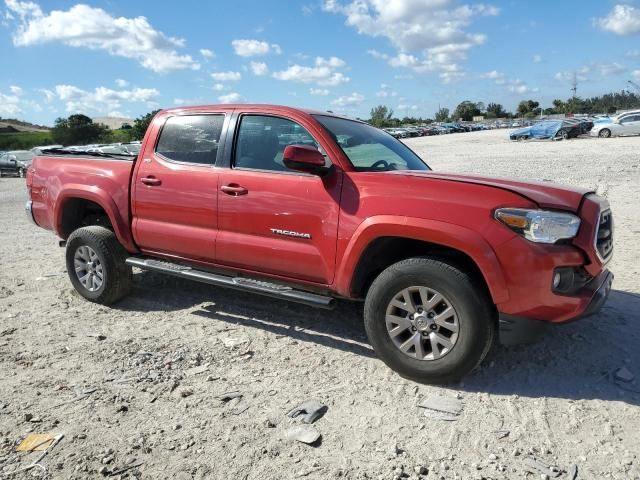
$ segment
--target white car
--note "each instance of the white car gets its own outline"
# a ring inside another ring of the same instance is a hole
[[[622,113],[616,117],[612,118],[610,122],[597,122],[590,131],[590,136],[596,136],[604,138],[608,138],[613,136],[630,135],[640,135],[640,110]]]

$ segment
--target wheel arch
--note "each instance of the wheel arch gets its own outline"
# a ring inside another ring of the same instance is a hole
[[[342,296],[362,298],[373,280],[380,272],[392,264],[405,259],[417,256],[427,256],[443,259],[467,271],[483,284],[491,301],[495,304],[508,300],[509,295],[499,262],[493,250],[487,241],[477,233],[465,227],[438,221],[406,217],[383,216],[371,217],[361,224],[353,235],[344,252],[337,274],[337,290]]]
[[[61,238],[66,239],[76,229],[87,225],[82,223],[87,213],[99,216],[103,215],[108,221],[108,227],[113,230],[118,240],[128,251],[133,252],[137,251],[130,233],[129,226],[120,214],[117,206],[112,198],[104,191],[96,188],[80,185],[75,187],[71,186],[64,189],[57,198],[55,206],[55,231]],[[100,222],[92,222],[89,224],[100,225]]]

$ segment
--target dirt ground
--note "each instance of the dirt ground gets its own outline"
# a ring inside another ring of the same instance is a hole
[[[64,254],[54,235],[29,224],[22,209],[26,197],[23,179],[1,178],[0,182],[0,478],[29,478],[46,475],[40,467],[13,476],[7,474],[32,462],[38,454],[16,453],[16,444],[30,432],[64,433],[64,438],[41,462],[50,478],[239,479],[337,478],[356,479],[426,478],[431,479],[538,479],[556,475],[527,466],[533,456],[558,469],[560,480],[573,478],[572,469],[577,466],[578,479],[640,479],[640,221],[640,138],[582,139],[559,142],[509,143],[503,130],[407,140],[435,169],[549,180],[592,187],[610,199],[616,223],[615,255],[610,267],[616,275],[612,297],[600,315],[554,329],[537,345],[494,349],[480,369],[459,384],[448,387],[423,386],[401,379],[376,358],[366,340],[358,305],[343,303],[330,312],[147,273],[137,273],[134,294],[111,309],[88,303],[75,294],[64,272]],[[301,422],[285,416],[291,408],[312,397],[328,405],[328,412],[313,425],[323,436],[315,446],[288,442],[285,432]],[[464,409],[455,422],[429,418],[417,404],[422,398],[436,395],[461,400]],[[239,400],[219,400],[230,391],[240,392]],[[629,383],[616,379],[616,374],[635,376]]]

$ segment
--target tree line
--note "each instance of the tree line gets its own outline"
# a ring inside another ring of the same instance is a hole
[[[155,110],[137,118],[131,127],[112,130],[101,124],[96,123],[88,116],[81,114],[75,114],[68,117],[61,117],[56,119],[53,127],[47,132],[23,132],[7,134],[0,134],[0,150],[30,149],[35,146],[41,146],[47,144],[59,144],[65,146],[94,144],[125,143],[142,139],[152,119],[159,110]]]
[[[565,101],[557,99],[552,102],[552,107],[542,108],[538,101],[530,99],[519,102],[515,112],[507,112],[502,104],[464,101],[459,104],[451,114],[449,108],[441,108],[435,113],[434,118],[411,117],[395,118],[393,110],[382,104],[371,109],[369,123],[379,128],[392,127],[408,124],[420,124],[424,123],[458,121],[472,121],[474,117],[482,116],[486,119],[509,118],[535,118],[541,115],[566,114],[613,114],[617,111],[636,108],[640,108],[640,95],[627,91],[621,91],[588,98],[572,97]]]

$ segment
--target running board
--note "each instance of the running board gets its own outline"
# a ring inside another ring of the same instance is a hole
[[[136,257],[130,257],[126,259],[126,264],[145,270],[155,271],[178,277],[218,286],[251,292],[271,297],[304,304],[309,306],[327,309],[332,309],[334,305],[334,298],[295,289],[288,286],[250,278],[225,276],[191,268],[191,267],[160,260]]]

